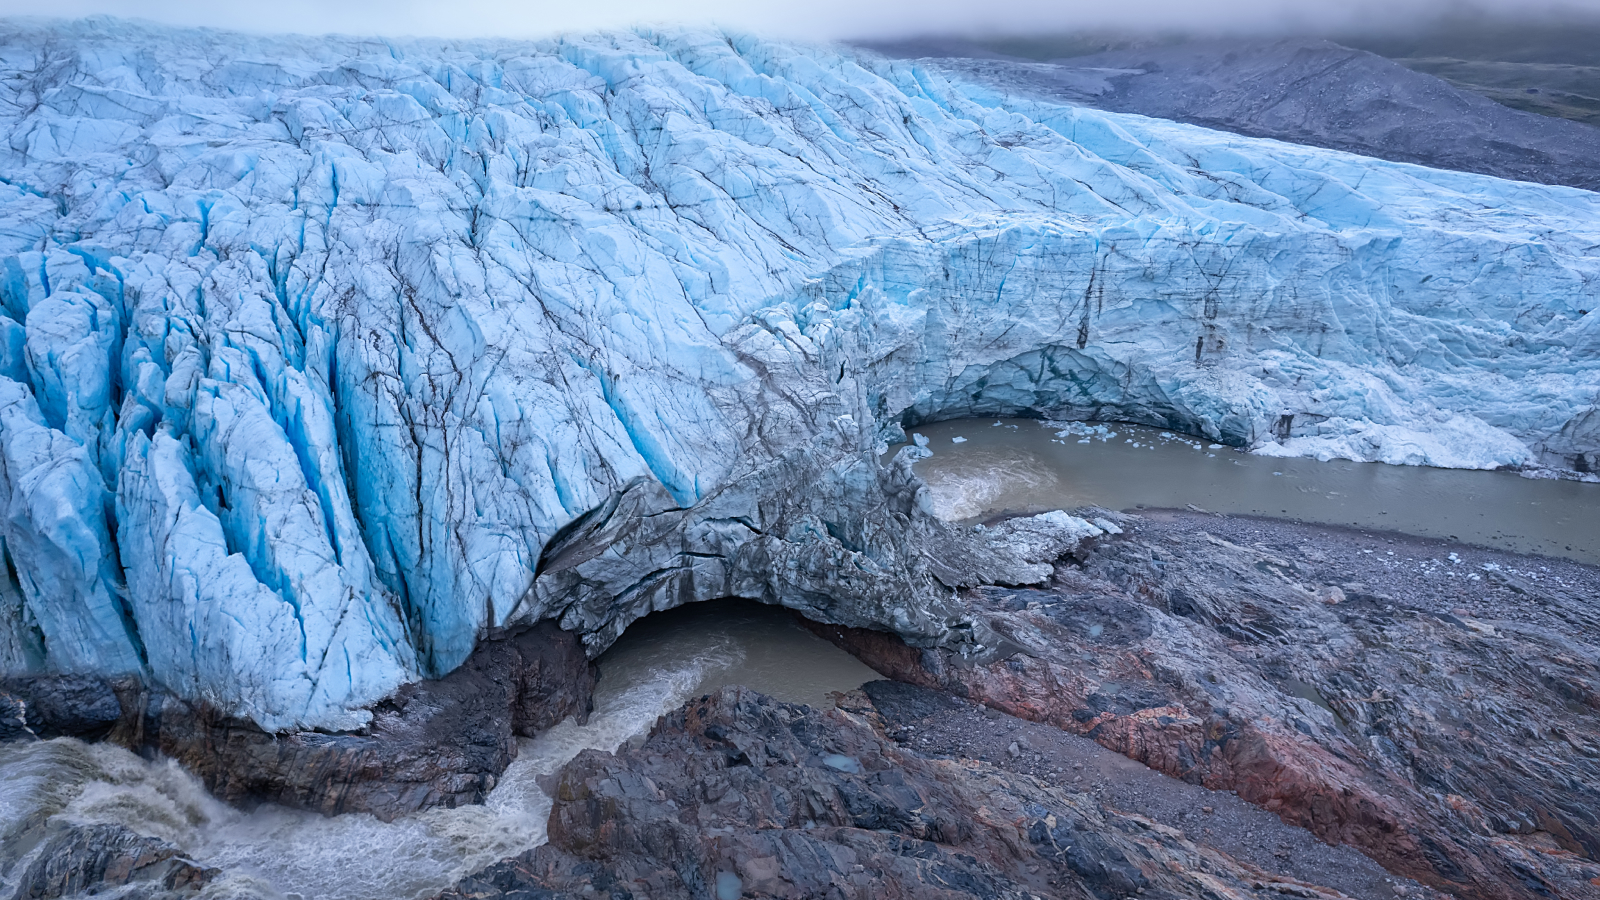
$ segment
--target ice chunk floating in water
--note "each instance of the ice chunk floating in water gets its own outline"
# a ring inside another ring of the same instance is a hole
[[[1455,466],[1600,465],[1600,315],[1600,195],[1449,173],[1000,95],[905,63],[708,31],[644,30],[531,43],[273,38],[159,28],[101,19],[74,24],[7,23],[0,45],[0,411],[0,670],[132,671],[270,727],[350,728],[401,681],[452,670],[489,626],[554,616],[601,649],[633,618],[692,597],[757,596],[852,624],[893,630],[923,645],[959,636],[914,544],[937,532],[903,479],[875,467],[872,450],[910,421],[1023,414],[1137,421],[1276,452]],[[596,556],[546,559],[547,545],[581,514],[608,509],[657,529]],[[905,507],[909,531],[881,526],[886,496]],[[846,585],[823,562],[846,558],[860,575]]]

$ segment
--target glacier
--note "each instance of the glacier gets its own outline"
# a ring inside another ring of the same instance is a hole
[[[1600,194],[1427,169],[1008,95],[909,63],[706,30],[642,30],[527,42],[264,37],[93,19],[7,22],[0,43],[0,642],[0,673],[132,673],[270,729],[361,727],[368,707],[404,682],[451,671],[491,629],[554,618],[598,652],[638,616],[694,600],[736,595],[794,607],[819,620],[897,631],[913,644],[983,647],[954,596],[963,579],[1009,578],[978,543],[935,520],[907,453],[880,464],[878,450],[917,422],[974,414],[1140,421],[1266,452],[1444,466],[1600,468],[1600,293]]]

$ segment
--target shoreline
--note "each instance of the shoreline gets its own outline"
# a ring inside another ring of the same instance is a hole
[[[1304,550],[1307,540],[1337,538],[1335,547],[1312,547],[1305,560],[1312,564],[1312,574],[1349,595],[1379,599],[1426,601],[1452,615],[1461,616],[1457,609],[1488,615],[1496,613],[1488,603],[1537,596],[1541,592],[1556,592],[1570,599],[1600,598],[1600,567],[1568,558],[1496,548],[1457,539],[1424,536],[1395,531],[1247,514],[1226,514],[1193,509],[1149,508],[1124,511],[1157,525],[1200,526],[1219,537],[1253,541],[1282,550]],[[1600,629],[1600,615],[1588,624]],[[1379,587],[1387,581],[1391,591]],[[1348,591],[1349,583],[1360,586]]]
[[[1476,545],[1600,565],[1600,486],[1577,480],[1523,477],[1529,473],[1265,455],[1205,444],[1203,439],[1143,425],[1029,424],[1036,420],[958,419],[932,424],[918,430],[932,454],[917,461],[913,469],[926,481],[935,513],[955,526],[1084,506],[1127,511],[1194,508],[1230,516],[1250,516],[1462,540]]]

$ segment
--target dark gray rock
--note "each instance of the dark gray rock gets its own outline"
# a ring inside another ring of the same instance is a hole
[[[41,739],[72,737],[92,741],[106,738],[124,717],[124,709],[118,691],[138,691],[137,682],[131,679],[113,680],[90,675],[48,675],[24,678],[0,678],[0,740],[29,736]]]
[[[87,894],[133,885],[137,890],[118,893],[118,897],[151,900],[181,897],[196,893],[218,874],[218,870],[197,865],[178,856],[178,850],[155,838],[139,835],[121,826],[103,824],[66,827],[49,837],[18,879],[10,900],[41,900]]]
[[[1374,54],[1319,39],[1229,39],[1117,50],[1047,63],[1000,59],[933,58],[929,61],[965,76],[1013,91],[1114,112],[1126,112],[1196,124],[1230,132],[1352,152],[1388,160],[1594,190],[1600,187],[1600,128],[1516,110]]]
[[[2,726],[17,738],[69,736],[91,740],[108,738],[143,753],[170,756],[199,777],[216,797],[235,804],[270,802],[327,813],[366,812],[385,820],[425,808],[480,803],[516,754],[515,736],[532,736],[572,714],[586,720],[597,673],[576,636],[548,622],[485,640],[463,666],[442,679],[406,685],[373,710],[373,723],[362,733],[267,733],[254,724],[134,683],[75,676],[15,679],[0,686],[0,715],[20,709],[20,722]]]
[[[173,758],[200,777],[212,793],[226,801],[244,804],[265,801],[327,813],[368,812],[382,819],[437,806],[453,807],[482,801],[516,753],[515,735],[531,736],[574,714],[586,720],[596,674],[576,637],[547,623],[483,643],[462,667],[441,679],[407,685],[373,710],[373,721],[366,734],[266,733],[250,722],[218,716],[210,709],[163,695],[145,709],[141,745]]]
[[[1342,895],[1246,866],[1190,842],[1179,833],[1030,778],[1006,775],[986,765],[925,758],[892,744],[871,726],[870,702],[856,700],[857,713],[784,704],[743,688],[727,688],[666,715],[641,747],[610,754],[587,750],[551,779],[550,843],[483,870],[441,895],[441,900],[528,900],[576,896],[662,900],[739,897],[940,900],[1149,897],[1154,898],[1336,897]]]
[[[0,742],[37,737],[27,725],[27,705],[22,699],[0,689]]]

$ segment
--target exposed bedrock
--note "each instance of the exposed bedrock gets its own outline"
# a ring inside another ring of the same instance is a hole
[[[663,717],[642,746],[611,754],[587,750],[549,780],[554,803],[547,844],[468,877],[439,900],[500,900],[586,896],[661,900],[744,897],[950,900],[1132,897],[1174,898],[1343,897],[1336,892],[1261,871],[1193,843],[1175,830],[1099,805],[1096,800],[974,762],[928,759],[896,746],[854,714],[780,703],[743,688],[726,688]]]
[[[914,646],[972,648],[987,641],[954,599],[957,588],[996,579],[1008,563],[932,518],[903,462],[882,467],[874,450],[903,425],[952,415],[1029,413],[1135,419],[1284,453],[1474,467],[1592,463],[1600,364],[1600,194],[1436,171],[1005,95],[913,64],[701,30],[638,31],[530,43],[268,38],[95,21],[11,25],[0,40],[0,522],[0,672],[129,675],[272,732],[359,730],[401,685],[450,673],[495,629],[554,619],[599,653],[633,619],[688,600],[738,595],[791,606],[818,620],[894,632]]]
[[[815,628],[893,679],[940,688],[1016,715],[1079,733],[1169,775],[1237,794],[1332,842],[1354,845],[1393,871],[1467,898],[1593,897],[1600,873],[1600,628],[1593,601],[1597,573],[1577,564],[1409,539],[1394,540],[1274,522],[1254,528],[1207,515],[1123,519],[1127,534],[1095,538],[1042,589],[983,588],[965,594],[974,615],[1008,640],[1009,658],[975,665],[942,650],[910,648],[893,635],[827,626]],[[1450,570],[1398,583],[1372,571],[1413,569],[1421,558]],[[1207,532],[1234,529],[1230,541]]]
[[[121,900],[183,900],[199,893],[219,872],[183,859],[176,849],[157,838],[141,835],[119,825],[56,825],[13,881],[14,890],[6,900],[44,900],[91,895],[114,890]]]
[[[365,812],[386,820],[425,808],[480,803],[516,754],[516,736],[532,736],[571,715],[586,720],[596,673],[577,638],[545,623],[484,641],[464,665],[442,679],[404,685],[392,697],[374,707],[370,726],[358,733],[266,732],[250,721],[232,718],[210,705],[191,703],[131,679],[110,680],[91,676],[46,676],[0,680],[0,703],[14,710],[8,734],[13,739],[71,736],[89,740],[109,739],[139,751],[172,758],[199,777],[214,796],[239,805],[269,802],[326,813]]]

